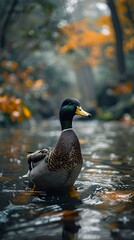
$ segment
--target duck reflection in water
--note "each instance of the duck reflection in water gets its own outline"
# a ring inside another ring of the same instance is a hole
[[[78,232],[80,228],[81,228],[79,224],[75,224],[77,223],[74,221],[67,221],[69,222],[64,222],[63,226],[62,239],[63,240],[77,240],[78,238]]]
[[[57,235],[58,239],[67,240],[77,240],[78,236],[79,229],[81,228],[79,224],[80,217],[79,212],[79,207],[82,203],[80,196],[74,186],[68,191],[61,192],[55,193],[48,193],[41,191],[34,191],[30,190],[25,192],[17,192],[14,196],[12,200],[13,206],[19,205],[23,203],[22,209],[23,217],[25,216],[25,224],[23,218],[23,223],[19,222],[16,223],[17,228],[14,229],[14,225],[11,229],[15,231],[23,229],[22,235],[21,237],[25,236],[25,234],[31,226],[34,226],[34,230],[32,234],[38,238],[38,232],[42,232],[41,233],[44,239],[51,236],[51,239],[55,239]],[[25,213],[24,209],[25,204],[27,207]],[[31,202],[33,206],[31,210]],[[56,224],[56,228],[54,227]],[[52,229],[52,231],[49,230]],[[29,209],[28,207],[29,204]]]

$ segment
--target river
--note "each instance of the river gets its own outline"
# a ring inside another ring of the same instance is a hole
[[[27,172],[27,163],[26,156],[27,152],[42,148],[48,146],[54,146],[60,134],[60,126],[57,120],[44,121],[39,123],[32,120],[29,124],[24,123],[21,127],[11,128],[0,128],[0,159],[1,163],[0,168],[0,235],[2,240],[26,239],[39,240],[91,240],[134,239],[134,139],[134,125],[129,125],[119,122],[81,121],[74,121],[73,125],[81,144],[82,153],[84,160],[83,167],[74,188],[70,191],[65,193],[49,194],[42,192],[35,192],[29,187],[29,182],[21,177]]]

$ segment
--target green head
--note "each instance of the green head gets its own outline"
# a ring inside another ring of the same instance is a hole
[[[74,98],[67,98],[69,99],[65,99],[62,104],[60,110],[59,114],[62,130],[70,128],[72,128],[72,121],[74,116],[76,115],[87,116],[85,117],[91,116],[91,115],[82,109],[78,100]]]

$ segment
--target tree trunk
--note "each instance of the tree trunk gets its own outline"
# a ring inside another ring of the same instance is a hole
[[[123,34],[120,22],[116,8],[115,3],[115,1],[113,0],[107,0],[107,3],[110,9],[111,13],[112,21],[115,33],[116,41],[116,47],[117,63],[119,75],[119,81],[121,82],[125,82],[126,80],[126,70],[125,59],[123,49]]]
[[[8,7],[7,11],[4,13],[3,20],[1,23],[0,30],[0,48],[3,49],[5,47],[6,43],[6,33],[8,26],[9,23],[11,19],[12,14],[16,5],[17,5],[18,1],[19,0],[12,0]],[[5,8],[6,10],[6,7]]]

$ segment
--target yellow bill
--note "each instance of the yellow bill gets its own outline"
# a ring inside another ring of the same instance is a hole
[[[85,116],[91,116],[91,114],[83,110],[82,108],[77,106],[75,113],[76,115]]]

